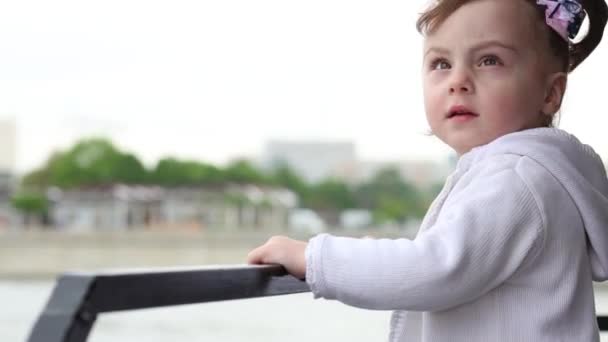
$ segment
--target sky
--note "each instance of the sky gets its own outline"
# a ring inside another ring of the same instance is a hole
[[[134,153],[150,166],[165,155],[222,164],[234,159],[260,156],[268,140],[353,141],[361,160],[443,160],[452,152],[434,137],[429,137],[423,109],[420,72],[422,39],[415,29],[415,22],[426,1],[316,0],[303,1],[267,0],[177,1],[131,0],[79,1],[20,1],[0,0],[0,119],[11,119],[17,122],[17,170],[24,173],[43,164],[52,151],[65,149],[83,137],[100,136],[109,138],[120,148]],[[604,41],[597,51],[571,75],[559,125],[595,148],[601,156],[608,159],[608,113],[605,108],[608,42]]]

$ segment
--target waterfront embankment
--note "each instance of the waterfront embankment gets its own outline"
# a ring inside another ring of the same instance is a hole
[[[164,267],[229,264],[243,264],[249,250],[262,243],[269,237],[280,232],[228,232],[174,231],[141,231],[84,232],[74,233],[43,231],[39,230],[0,232],[0,279],[54,278],[65,271],[93,271],[101,269],[116,268]]]
[[[242,264],[246,262],[246,255],[253,248],[260,245],[273,235],[285,235],[304,240],[310,238],[312,234],[265,230],[227,230],[163,229],[104,230],[81,232],[72,232],[47,230],[39,229],[12,229],[0,231],[0,279],[50,279],[68,271],[92,271],[111,268],[171,267],[209,265]],[[403,231],[394,230],[342,231],[329,231],[334,234],[357,237],[369,236],[378,237],[404,237]]]

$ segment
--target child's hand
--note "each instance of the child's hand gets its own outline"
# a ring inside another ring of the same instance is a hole
[[[308,242],[299,241],[282,236],[273,236],[265,244],[255,249],[248,254],[247,260],[249,264],[279,264],[285,267],[288,272],[295,277],[304,280],[306,271],[305,250]]]

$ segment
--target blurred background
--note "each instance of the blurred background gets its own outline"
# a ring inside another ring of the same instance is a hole
[[[0,1],[0,302],[0,341],[23,341],[49,296],[57,276],[69,270],[197,265],[242,264],[248,251],[276,233],[306,239],[321,232],[352,236],[413,237],[427,208],[455,164],[457,156],[427,133],[420,82],[422,40],[413,26],[426,1],[309,1],[305,3],[278,1],[159,1],[115,0],[103,1]],[[91,341],[169,340],[274,341],[311,339],[364,341],[385,339],[390,313],[359,310],[336,303],[312,300],[311,294],[102,315],[92,334]],[[608,49],[606,42],[571,75],[559,126],[575,134],[608,161],[608,142],[604,135],[607,120],[602,99]],[[608,295],[598,286],[598,311],[608,313]]]

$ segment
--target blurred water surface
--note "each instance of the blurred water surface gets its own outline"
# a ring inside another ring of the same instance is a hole
[[[100,315],[89,338],[89,342],[124,342],[131,341],[162,342],[173,341],[204,342],[213,341],[234,342],[238,341],[267,342],[283,341],[287,340],[296,342],[323,341],[385,341],[388,329],[389,313],[385,312],[355,309],[333,301],[313,300],[310,293],[293,295],[159,308]],[[5,309],[0,311],[0,341],[25,341],[32,325],[45,304],[54,285],[53,281],[0,281],[0,301]],[[598,287],[596,297],[598,312],[608,315],[608,289]],[[608,334],[602,334],[601,341],[608,342]]]
[[[323,341],[381,341],[386,339],[389,316],[388,312],[362,310],[349,307],[333,301],[313,300],[310,293],[292,295],[179,306],[106,314],[100,315],[89,338],[89,342],[120,342],[135,341],[158,342],[177,341],[200,342],[217,341],[234,342],[238,341],[265,342],[283,341],[308,342],[312,340]],[[54,284],[50,281],[0,281],[0,301],[5,309],[0,311],[0,341],[25,341],[32,325],[45,304]]]

